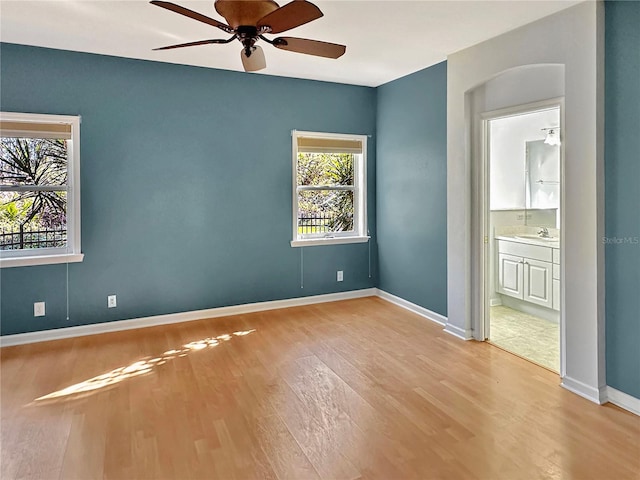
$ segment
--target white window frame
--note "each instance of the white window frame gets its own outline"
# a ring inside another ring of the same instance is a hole
[[[71,139],[67,141],[68,160],[67,165],[67,243],[67,247],[14,250],[0,250],[0,268],[79,262],[83,260],[84,256],[81,252],[80,167],[80,130],[81,116],[18,113],[12,112],[0,112],[0,121],[45,124],[65,124],[71,126]],[[15,191],[16,187],[0,186],[0,190],[9,191]]]
[[[367,135],[343,134],[292,130],[292,235],[291,247],[338,244],[361,243],[369,241],[367,226]],[[353,140],[361,142],[362,148],[362,154],[356,154],[354,165],[354,186],[343,189],[354,191],[354,230],[350,232],[335,232],[328,234],[319,233],[313,234],[298,234],[298,192],[301,190],[297,184],[298,137],[330,139]]]

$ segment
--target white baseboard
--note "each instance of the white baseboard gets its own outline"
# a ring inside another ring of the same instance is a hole
[[[640,416],[640,399],[613,388],[614,387],[606,386],[605,389],[605,400],[630,412]]]
[[[377,289],[377,296],[389,302],[408,310],[442,326],[446,325],[447,321],[447,317],[413,303],[382,290]]]
[[[447,317],[437,313],[380,289],[377,289],[377,296],[387,301],[419,315],[444,327],[444,331],[462,340],[473,340],[473,332],[470,330],[465,330],[453,325],[447,323],[448,319]]]
[[[320,303],[374,296],[378,295],[376,287],[358,290],[312,296],[223,307],[155,316],[101,323],[10,335],[0,336],[0,347],[10,346],[82,336],[162,325],[227,316]]]
[[[93,324],[47,330],[10,335],[0,336],[0,347],[10,346],[112,332],[170,324],[270,310],[372,296],[377,296],[389,302],[413,312],[444,327],[447,322],[447,317],[376,288],[365,289],[345,292],[247,304],[184,312]],[[457,337],[465,339],[464,333],[448,331]]]
[[[586,384],[570,377],[566,376],[561,379],[561,386],[566,389],[586,399],[598,404],[602,404],[606,402],[603,392],[599,389]]]
[[[466,330],[454,325],[447,323],[444,329],[445,332],[450,334],[458,338],[466,341],[469,340],[473,340],[473,331],[466,329]]]

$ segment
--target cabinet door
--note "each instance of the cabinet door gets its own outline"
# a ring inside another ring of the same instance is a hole
[[[523,258],[501,253],[498,256],[498,282],[497,291],[499,293],[515,297],[521,299],[523,298]]]
[[[523,300],[541,305],[550,308],[553,306],[552,299],[552,264],[548,262],[524,258],[524,291]]]

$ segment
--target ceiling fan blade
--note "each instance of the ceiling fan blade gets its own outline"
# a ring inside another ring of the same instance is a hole
[[[323,16],[323,14],[317,6],[305,0],[294,0],[260,19],[257,24],[257,28],[266,27],[270,27],[269,33],[280,33],[310,22]]]
[[[346,50],[346,46],[332,43],[293,37],[278,37],[273,41],[273,45],[277,48],[294,52],[318,56],[335,59],[338,58],[344,54]]]
[[[214,19],[201,14],[181,6],[169,2],[156,0],[153,0],[149,3],[188,17],[221,29],[230,34],[233,30],[227,25]]]
[[[204,40],[186,43],[168,46],[152,49],[155,51],[172,49],[186,47],[202,45],[211,44],[216,44],[229,43],[229,40],[215,39],[209,40]]]
[[[248,72],[257,71],[266,68],[266,62],[263,50],[260,46],[256,46],[252,48],[251,55],[247,58],[245,48],[241,52],[241,57],[244,69]]]

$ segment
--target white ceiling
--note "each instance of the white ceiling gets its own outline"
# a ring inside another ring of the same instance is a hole
[[[324,17],[283,34],[345,44],[348,52],[337,61],[278,50],[268,45],[263,45],[268,67],[257,74],[265,74],[370,86],[377,86],[442,61],[450,54],[578,3],[574,0],[536,1],[405,1],[397,0],[375,1],[320,0],[313,2],[324,12]],[[209,45],[157,52],[151,50],[156,47],[205,39],[227,37],[221,30],[138,0],[102,1],[80,0],[50,0],[46,1],[0,0],[0,41],[141,59],[241,71],[240,44],[236,41],[227,45]],[[212,1],[171,1],[214,18],[224,21],[214,10]]]

